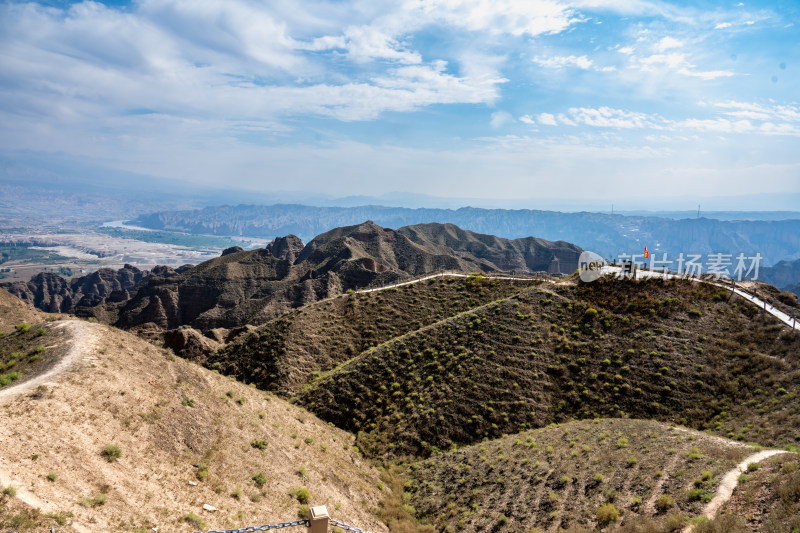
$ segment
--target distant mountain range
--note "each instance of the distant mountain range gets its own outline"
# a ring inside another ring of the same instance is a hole
[[[608,257],[616,257],[622,253],[641,253],[646,245],[651,252],[666,253],[673,257],[681,253],[762,254],[764,266],[774,265],[782,260],[800,259],[800,219],[776,220],[721,220],[702,218],[673,219],[650,216],[629,216],[582,212],[568,213],[549,211],[466,208],[454,209],[416,209],[376,206],[346,207],[316,207],[280,204],[267,206],[247,205],[212,207],[188,211],[165,211],[137,217],[131,224],[148,228],[199,234],[250,236],[271,238],[278,235],[295,234],[305,239],[336,227],[354,224],[364,220],[373,220],[381,226],[397,228],[402,226],[433,222],[454,224],[466,230],[513,239],[532,235],[552,241],[563,240]]]
[[[760,279],[774,285],[782,290],[792,292],[800,296],[800,260],[792,261],[781,261],[772,267],[766,267],[760,273]]]
[[[130,266],[115,272],[107,269],[69,281],[53,273],[41,273],[30,281],[0,284],[11,293],[45,311],[76,313],[127,328],[151,323],[166,330],[188,325],[205,330],[221,327],[228,328],[265,322],[288,310],[354,289],[387,284],[442,270],[469,272],[509,272],[530,273],[542,271],[573,272],[576,268],[581,248],[566,242],[552,242],[532,237],[510,240],[463,230],[451,224],[427,224],[389,229],[369,221],[356,225],[338,228],[317,236],[306,245],[295,235],[277,238],[264,248],[246,251],[238,247],[229,248],[219,257],[192,267],[175,270],[161,265],[146,273]]]

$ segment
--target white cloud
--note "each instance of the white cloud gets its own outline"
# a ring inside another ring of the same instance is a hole
[[[271,10],[282,6],[263,5],[237,0],[194,2],[187,0],[143,0],[124,12],[91,2],[73,4],[67,11],[30,4],[0,5],[0,19],[4,20],[0,34],[0,48],[17,52],[0,56],[0,69],[7,79],[17,79],[27,89],[3,95],[7,104],[47,120],[69,120],[89,128],[95,117],[124,115],[139,111],[197,120],[228,120],[233,129],[234,122],[271,123],[288,115],[315,114],[345,120],[372,120],[385,111],[409,111],[433,104],[466,103],[491,103],[498,97],[497,86],[507,81],[497,73],[498,58],[466,54],[458,77],[443,60],[426,60],[403,41],[405,16],[376,18],[374,24],[352,24],[334,32],[335,25],[308,16],[299,23]],[[315,54],[343,55],[357,67],[339,67],[340,62],[318,59]],[[378,63],[368,69],[361,65]]]
[[[571,55],[570,56],[534,57],[532,61],[542,66],[550,68],[562,68],[570,66],[574,66],[586,70],[592,67],[594,61],[590,60],[586,55],[579,56]]]
[[[660,52],[664,52],[667,50],[675,48],[679,48],[683,46],[683,42],[668,36],[661,39],[654,47],[656,51]]]
[[[732,24],[728,22],[723,22],[715,25],[714,29],[724,29],[728,28],[732,26]]]
[[[653,71],[652,67],[658,65],[662,65],[673,70],[688,64],[685,54],[675,52],[666,54],[661,53],[637,59],[638,63],[643,66],[645,70]]]
[[[665,71],[673,71],[684,76],[697,78],[706,81],[712,80],[723,77],[730,77],[735,75],[733,71],[722,70],[702,71],[696,69],[695,65],[689,62],[685,53],[677,52],[672,52],[668,53],[659,53],[644,57],[632,56],[630,62],[631,66],[643,72],[652,73],[656,73]]]
[[[719,70],[709,71],[698,71],[692,70],[688,68],[682,68],[678,70],[678,74],[679,73],[686,76],[699,78],[705,80],[713,80],[722,77],[730,77],[735,75],[735,73],[730,71]]]
[[[560,33],[579,20],[574,9],[554,0],[426,0],[410,0],[405,6],[412,6],[427,20],[442,20],[452,25],[463,27],[469,30],[487,30],[493,33],[507,33],[515,36],[526,35],[534,36],[551,33]]]
[[[619,52],[628,55],[632,55],[635,51],[633,47],[629,46],[625,46],[618,49]]]
[[[491,114],[490,126],[494,129],[498,129],[507,124],[514,122],[514,118],[508,112],[502,111],[498,111]]]
[[[569,109],[570,117],[577,123],[593,126],[608,128],[620,128],[625,129],[649,127],[654,128],[659,127],[646,114],[642,113],[632,112],[603,106],[599,108],[573,108]]]
[[[536,125],[536,120],[535,122],[534,118],[527,114],[526,115],[520,116],[519,119],[520,122],[531,125]]]
[[[301,44],[297,48],[318,51],[336,49],[346,50],[351,59],[358,62],[367,62],[379,59],[396,61],[407,64],[418,64],[422,62],[421,56],[418,52],[406,50],[396,39],[386,33],[380,28],[372,26],[348,26],[341,36],[325,36],[317,38],[307,44]]]
[[[557,124],[555,117],[551,114],[547,113],[542,113],[538,115],[538,123],[545,125],[556,126]]]
[[[776,105],[767,105],[747,102],[729,101],[713,103],[714,107],[722,109],[724,114],[731,116],[759,120],[765,120],[769,119],[783,122],[800,124],[800,105],[796,104]]]
[[[577,123],[566,115],[562,113],[558,115],[558,122],[569,126],[577,126]]]
[[[589,107],[576,107],[556,116],[550,113],[542,113],[538,115],[538,123],[553,126],[558,124],[575,126],[580,125],[596,128],[615,130],[647,129],[661,132],[687,130],[698,132],[800,136],[800,105],[795,104],[770,107],[758,104],[727,101],[713,104],[713,108],[721,109],[722,116],[707,118],[688,118],[680,120],[671,120],[658,115],[603,106],[595,108]]]

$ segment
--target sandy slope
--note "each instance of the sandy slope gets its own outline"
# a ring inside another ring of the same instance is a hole
[[[80,321],[66,321],[54,325],[69,332],[71,338],[63,359],[46,374],[3,390],[0,399],[0,483],[17,487],[19,499],[46,512],[64,511],[73,515],[68,531],[121,531],[157,527],[162,531],[194,531],[184,518],[189,511],[204,518],[208,528],[242,527],[295,519],[299,502],[287,493],[296,486],[309,488],[312,505],[326,504],[332,517],[375,532],[386,528],[364,509],[377,505],[380,495],[378,474],[351,449],[352,436],[326,425],[298,407],[167,354],[129,334],[109,327]],[[123,456],[111,464],[100,453],[109,443],[121,447]],[[79,501],[105,492],[106,505],[85,508]],[[208,480],[197,481],[198,463],[208,464]],[[268,481],[261,490],[250,478],[261,471]],[[263,452],[249,445],[256,438],[268,441]],[[202,511],[203,503],[217,507],[217,512]],[[59,475],[54,483],[47,479],[48,472]],[[231,496],[235,489],[242,490],[239,499]]]

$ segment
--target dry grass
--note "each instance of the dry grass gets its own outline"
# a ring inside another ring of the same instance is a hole
[[[712,492],[725,472],[753,451],[751,447],[649,421],[604,419],[569,423],[521,433],[442,454],[411,466],[407,472],[409,499],[419,516],[431,521],[439,531],[479,530],[528,531],[537,526],[543,530],[573,527],[594,528],[611,524],[622,527],[649,517],[663,523],[671,512],[693,517],[701,512],[703,503],[687,499],[689,490],[699,488]],[[653,501],[666,494],[672,497],[675,506],[663,513],[656,511]],[[628,439],[626,448],[617,445],[620,438]],[[630,457],[638,459],[631,465]]]
[[[310,493],[309,504],[327,504],[332,517],[375,531],[386,530],[366,509],[376,506],[381,496],[379,475],[351,448],[353,436],[327,425],[301,409],[275,397],[176,358],[124,332],[96,324],[83,323],[84,333],[95,347],[79,365],[32,392],[0,402],[0,441],[4,442],[0,463],[0,485],[19,487],[17,499],[39,508],[32,514],[70,513],[69,526],[73,531],[121,531],[157,527],[163,531],[191,531],[194,527],[183,519],[192,512],[216,529],[254,525],[296,518],[299,503],[288,493],[300,484],[294,468],[300,463],[306,467],[302,484]],[[111,443],[123,452],[117,460],[109,463],[103,451]],[[99,494],[107,495],[104,505],[81,506],[81,497],[94,499]],[[235,490],[261,495],[258,502],[230,497]],[[17,520],[17,510],[3,508],[0,520]],[[258,472],[265,472],[265,484],[259,489],[251,478]],[[253,439],[265,439],[269,445],[263,450],[250,446]],[[205,502],[219,509],[215,514],[201,510]]]
[[[534,286],[534,282],[492,281],[476,278],[441,278],[376,293],[344,295],[294,310],[236,341],[209,358],[205,364],[227,375],[234,375],[242,380],[279,393],[296,393],[315,374],[326,371],[364,351],[390,340],[491,301],[504,298]]]
[[[367,350],[319,378],[298,396],[301,402],[324,419],[359,435],[358,445],[371,455],[423,455],[573,418],[626,417],[657,420],[711,430],[740,441],[782,446],[795,443],[795,427],[800,426],[800,336],[753,311],[750,306],[717,298],[714,288],[685,282],[615,282],[558,287],[554,293],[533,289],[440,321]]]

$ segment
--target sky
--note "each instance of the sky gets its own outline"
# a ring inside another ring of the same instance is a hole
[[[570,198],[637,208],[636,199],[649,199],[665,209],[691,208],[696,198],[773,194],[796,199],[800,189],[800,7],[798,1],[740,2],[627,0],[151,0],[84,2],[0,2],[0,163],[22,155],[46,163],[57,160],[82,161],[108,170],[103,179],[114,180],[136,173],[204,186],[335,195],[383,195],[394,192],[483,199]]]

